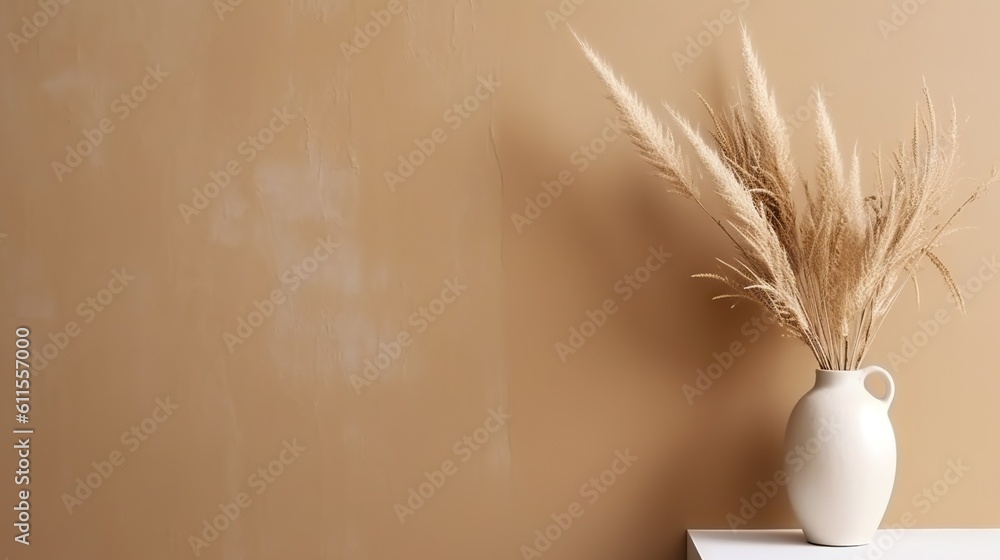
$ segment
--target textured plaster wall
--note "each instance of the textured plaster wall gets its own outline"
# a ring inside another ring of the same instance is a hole
[[[717,104],[738,98],[738,17],[747,23],[794,133],[795,153],[804,168],[813,165],[810,87],[822,85],[845,150],[855,140],[864,155],[908,132],[924,78],[942,108],[952,96],[963,118],[964,190],[999,161],[995,22],[1000,9],[980,2],[573,1],[123,0],[42,2],[15,0],[0,6],[3,129],[0,133],[3,356],[14,356],[14,327],[28,325],[35,355],[32,378],[31,546],[13,543],[13,449],[3,446],[3,553],[13,558],[525,558],[682,558],[684,528],[794,526],[783,489],[752,510],[743,505],[782,468],[781,439],[790,407],[811,386],[813,362],[805,348],[759,320],[760,310],[709,301],[719,287],[692,277],[728,252],[725,240],[687,201],[665,195],[630,149],[567,27],[587,37],[649,103],[665,100],[700,117],[695,89]],[[899,443],[898,479],[885,524],[911,517],[918,526],[998,526],[997,359],[999,194],[993,193],[962,216],[980,228],[963,232],[941,253],[971,297],[963,319],[928,274],[920,308],[902,300],[868,359],[891,368],[898,389],[891,415]],[[534,531],[571,519],[547,549]],[[949,462],[969,470],[938,496]]]

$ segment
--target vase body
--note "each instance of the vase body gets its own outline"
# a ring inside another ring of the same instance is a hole
[[[785,436],[785,466],[788,477],[788,493],[792,507],[809,543],[830,546],[856,546],[870,543],[885,513],[894,483],[896,467],[896,443],[888,412],[894,393],[892,378],[883,368],[872,366],[858,371],[816,370],[816,385],[800,399],[790,415]],[[864,386],[865,377],[875,372],[884,375],[887,388],[884,398],[874,397]]]

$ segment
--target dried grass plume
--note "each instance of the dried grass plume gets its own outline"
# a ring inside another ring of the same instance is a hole
[[[720,261],[720,272],[696,275],[721,281],[728,289],[715,298],[734,298],[754,301],[773,313],[788,332],[808,345],[822,369],[847,370],[859,368],[883,320],[905,286],[911,282],[920,298],[915,272],[925,262],[931,263],[964,313],[964,299],[951,273],[935,252],[960,211],[980,197],[998,178],[996,170],[947,216],[940,218],[956,180],[958,138],[956,112],[953,105],[949,125],[943,130],[925,84],[923,111],[916,111],[912,136],[900,142],[886,163],[880,152],[875,155],[876,174],[870,194],[863,189],[860,162],[855,149],[846,164],[824,99],[817,89],[817,135],[818,163],[812,183],[803,180],[791,157],[791,139],[745,27],[742,41],[747,101],[719,112],[702,99],[713,123],[714,148],[678,111],[666,106],[671,119],[712,181],[728,212],[724,220],[712,215],[704,204],[687,159],[672,133],[593,49],[574,33],[592,67],[603,81],[637,152],[665,182],[668,190],[693,200],[725,232],[736,248],[736,257]],[[799,185],[805,190],[805,208],[797,208],[792,195]]]

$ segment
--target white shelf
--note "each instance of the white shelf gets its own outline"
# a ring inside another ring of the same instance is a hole
[[[687,549],[687,560],[924,560],[1000,560],[1000,529],[899,529],[901,530],[879,530],[872,544],[858,547],[827,547],[807,544],[800,530],[688,530]]]

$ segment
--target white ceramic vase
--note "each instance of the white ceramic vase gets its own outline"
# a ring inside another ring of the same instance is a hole
[[[785,460],[788,477],[788,492],[792,507],[808,542],[829,546],[856,546],[870,543],[885,513],[894,483],[896,466],[896,443],[888,412],[894,393],[894,383],[888,372],[876,365],[858,371],[816,370],[816,385],[801,398],[791,412],[785,435]],[[883,398],[874,397],[865,387],[864,380],[873,373],[883,374],[887,389]]]

